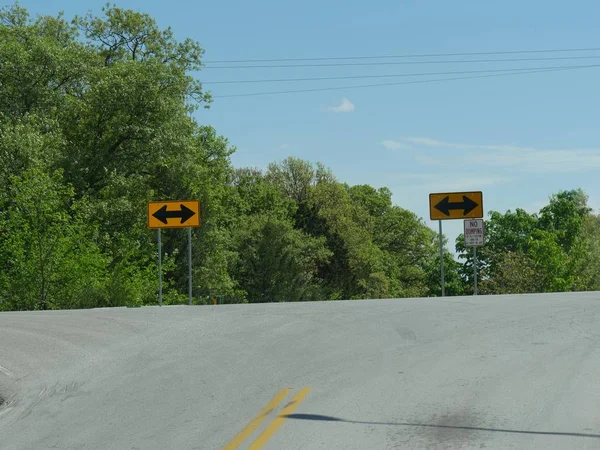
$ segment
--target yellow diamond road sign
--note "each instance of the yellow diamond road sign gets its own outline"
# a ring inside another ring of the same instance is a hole
[[[167,228],[177,228],[200,227],[200,206],[197,200],[188,201],[167,201],[149,202],[147,207],[148,209],[148,228],[154,229]]]
[[[434,193],[429,195],[430,216],[431,220],[465,219],[466,218],[483,218],[483,196],[481,191],[475,192]]]

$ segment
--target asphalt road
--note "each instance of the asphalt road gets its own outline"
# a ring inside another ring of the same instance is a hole
[[[272,449],[600,449],[600,293],[555,295],[251,305],[237,305],[17,313],[0,313],[0,392],[5,401],[0,408],[0,448],[4,450],[81,449],[120,449]]]

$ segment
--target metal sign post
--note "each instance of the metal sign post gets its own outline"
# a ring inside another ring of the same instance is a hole
[[[192,249],[192,230],[191,226],[188,230],[188,285],[189,303],[190,307],[192,304]]]
[[[441,279],[441,296],[444,297],[445,295],[445,275],[444,271],[443,248],[443,241],[442,224],[442,220],[439,220],[439,235],[440,257]]]
[[[478,291],[477,266],[477,247],[473,246],[473,254],[474,282],[474,295],[478,295]]]
[[[163,300],[162,295],[162,250],[161,233],[161,229],[158,229],[158,261],[159,283],[159,306],[162,307]]]

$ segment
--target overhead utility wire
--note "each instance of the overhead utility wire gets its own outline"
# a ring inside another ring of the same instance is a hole
[[[545,69],[525,71],[521,71],[510,73],[491,74],[485,75],[478,75],[463,77],[445,78],[399,82],[373,84],[320,88],[292,90],[251,93],[236,94],[218,95],[212,97],[214,98],[224,98],[245,97],[300,93],[326,91],[343,90],[374,87],[393,86],[399,85],[418,84],[432,83],[472,79],[497,77],[528,74],[566,70],[574,70],[572,69],[563,68],[561,69]]]
[[[388,55],[374,56],[369,56],[365,55],[341,57],[322,57],[300,58],[257,59],[221,60],[205,61],[204,64],[239,63],[270,62],[312,61],[340,60],[381,59],[408,58],[421,57],[436,57],[459,56],[473,56],[494,55],[517,54],[552,53],[571,52],[575,52],[598,51],[600,48],[581,48],[559,49],[514,50],[510,51],[475,52],[449,53],[419,54]]]
[[[541,61],[564,60],[600,59],[600,56],[573,56],[569,57],[554,57],[532,58],[516,58],[494,59],[463,60],[423,61],[380,62],[356,63],[339,63],[317,64],[289,64],[267,65],[247,65],[217,66],[205,65],[202,69],[235,69],[258,68],[288,68],[311,67],[330,67],[353,66],[373,66],[396,65],[410,65],[431,64],[478,63],[501,62],[522,62]]]
[[[261,83],[290,82],[319,81],[353,79],[393,78],[400,77],[425,76],[450,75],[505,72],[524,71],[530,70],[584,68],[599,67],[600,65],[568,65],[566,66],[555,66],[537,67],[521,68],[495,69],[464,71],[430,72],[413,73],[378,75],[363,75],[345,76],[323,77],[293,78],[268,79],[246,80],[205,81],[202,81],[202,84],[238,84]]]

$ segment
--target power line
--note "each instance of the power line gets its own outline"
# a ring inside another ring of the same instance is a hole
[[[473,52],[451,53],[417,54],[390,55],[372,56],[361,55],[359,56],[335,57],[288,58],[268,59],[252,59],[230,60],[223,60],[205,61],[205,64],[238,63],[277,62],[306,61],[346,60],[377,59],[411,58],[420,57],[437,57],[460,56],[473,56],[494,55],[517,54],[553,53],[570,52],[575,52],[598,51],[600,48],[571,48],[569,49],[547,49],[525,50],[500,51],[488,52]]]
[[[497,77],[528,74],[566,70],[573,70],[573,68],[558,68],[554,69],[545,69],[522,71],[518,71],[511,73],[499,73],[483,75],[477,75],[464,77],[444,78],[425,80],[418,80],[402,82],[382,83],[361,85],[341,86],[337,87],[319,88],[291,90],[265,92],[219,95],[212,98],[225,98],[244,97],[301,93],[341,90],[376,87],[403,85],[432,83],[483,78]],[[599,67],[597,66],[589,66],[592,67]]]
[[[382,75],[363,75],[345,76],[323,77],[293,78],[268,79],[248,80],[203,81],[202,84],[238,84],[261,83],[292,82],[319,81],[353,79],[395,78],[400,77],[425,76],[448,75],[470,74],[481,73],[496,73],[522,71],[550,69],[571,69],[600,67],[600,65],[569,65],[567,66],[557,66],[537,67],[521,68],[495,69],[464,71],[433,72],[415,73],[394,74]]]
[[[351,66],[373,66],[396,65],[409,65],[432,64],[453,64],[503,62],[522,62],[541,61],[564,60],[600,59],[600,56],[573,56],[569,57],[554,57],[532,58],[517,58],[495,59],[460,60],[428,61],[375,62],[361,63],[338,63],[316,64],[288,64],[266,65],[243,65],[221,66],[215,66],[205,65],[203,69],[236,69],[259,68],[285,68],[328,67]]]

